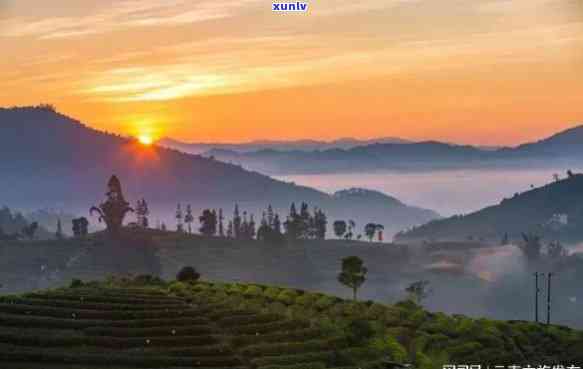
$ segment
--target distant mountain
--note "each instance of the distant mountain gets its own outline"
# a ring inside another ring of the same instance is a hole
[[[151,225],[158,219],[165,220],[172,229],[174,211],[177,203],[191,204],[196,212],[208,207],[224,208],[226,216],[230,217],[234,204],[238,202],[242,209],[255,213],[256,218],[260,218],[262,210],[270,204],[284,216],[291,203],[305,201],[326,211],[331,221],[345,214],[345,209],[360,209],[348,213],[358,224],[373,221],[386,224],[394,232],[414,224],[420,224],[437,217],[436,213],[403,205],[388,197],[377,202],[378,207],[370,210],[361,207],[359,202],[367,200],[332,196],[313,189],[279,181],[258,173],[247,171],[238,166],[157,146],[144,146],[133,140],[93,130],[70,118],[46,108],[0,109],[0,146],[2,150],[0,192],[0,202],[15,208],[28,210],[57,207],[71,213],[88,215],[89,207],[103,200],[107,181],[114,172],[121,178],[127,198],[133,203],[142,196],[149,201],[152,212]]]
[[[278,175],[369,171],[384,170],[415,170],[496,167],[542,167],[556,165],[560,161],[560,165],[568,165],[578,161],[583,152],[583,126],[579,126],[540,141],[511,148],[478,147],[430,141],[413,143],[378,143],[358,146],[344,149],[338,148],[312,151],[264,149],[251,152],[241,152],[224,148],[215,148],[204,153],[205,156],[213,157],[219,160],[238,164],[250,169]]]
[[[443,241],[451,241],[468,240],[500,242],[507,233],[510,241],[521,241],[521,233],[532,233],[544,237],[545,241],[560,240],[573,242],[583,240],[583,174],[575,174],[568,178],[520,194],[516,194],[511,198],[503,199],[501,203],[464,216],[459,215],[448,218],[436,220],[397,235],[397,240],[402,242]]]
[[[399,138],[388,137],[366,140],[362,140],[351,138],[342,138],[330,141],[316,140],[292,140],[288,141],[278,140],[260,140],[243,143],[188,143],[170,138],[162,138],[156,144],[170,148],[193,154],[201,154],[213,149],[231,151],[239,153],[263,150],[289,150],[306,151],[332,149],[347,149],[359,146],[377,143],[391,143],[398,144],[411,143],[411,141]]]

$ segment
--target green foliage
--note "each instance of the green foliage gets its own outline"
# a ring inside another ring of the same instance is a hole
[[[83,281],[79,279],[73,279],[70,284],[70,288],[79,288],[83,286]]]
[[[191,266],[184,266],[178,273],[176,277],[177,281],[183,282],[187,282],[191,283],[196,282],[200,278],[200,274]]]
[[[338,281],[342,284],[352,289],[353,291],[353,299],[356,300],[358,290],[366,280],[366,275],[368,271],[363,262],[358,256],[352,256],[342,259],[342,270],[338,276]]]
[[[257,286],[250,286],[246,288],[244,292],[244,295],[248,297],[257,297],[262,296],[263,292],[262,288],[261,288]]]
[[[327,296],[321,296],[315,303],[315,307],[320,310],[325,310],[329,308],[335,304],[335,302],[331,297]]]
[[[370,322],[366,320],[352,320],[348,325],[346,329],[346,335],[348,339],[351,344],[357,346],[362,345],[368,342],[373,336],[375,332]]]
[[[374,338],[372,342],[372,347],[381,352],[386,353],[391,360],[396,362],[403,363],[408,359],[408,354],[406,349],[392,336],[386,333],[385,335]]]
[[[295,300],[298,296],[298,294],[295,290],[285,289],[279,293],[277,297],[277,300],[287,305],[292,305],[295,301]]]

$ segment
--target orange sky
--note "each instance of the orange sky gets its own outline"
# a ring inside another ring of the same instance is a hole
[[[513,144],[541,137],[583,122],[583,0],[364,0],[360,1],[332,0],[310,1],[307,14],[272,14],[269,0],[51,0],[5,0],[0,3],[0,45],[4,53],[0,61],[0,106],[52,103],[63,112],[100,129],[134,135],[170,136],[189,141],[243,141],[255,139],[278,139],[395,136],[416,139],[434,139],[477,144]]]

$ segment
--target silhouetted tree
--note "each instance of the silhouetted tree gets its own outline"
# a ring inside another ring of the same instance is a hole
[[[33,222],[26,226],[22,228],[22,234],[29,238],[31,240],[33,240],[36,232],[38,229],[38,224],[37,222]]]
[[[197,272],[194,268],[190,266],[186,266],[181,269],[177,274],[176,279],[181,282],[197,282],[200,277],[200,273]]]
[[[227,238],[231,239],[234,238],[233,222],[231,221],[228,222],[227,230],[226,234]]]
[[[216,212],[212,211],[209,209],[205,209],[199,219],[201,226],[199,230],[201,234],[210,237],[215,235],[217,231],[217,219]]]
[[[235,206],[233,218],[232,222],[233,226],[233,238],[237,239],[240,237],[242,220],[240,214],[238,204],[235,204]]]
[[[411,300],[420,305],[421,305],[423,301],[433,292],[430,288],[430,282],[426,280],[422,280],[413,283],[404,290],[408,293]]]
[[[99,217],[99,222],[105,221],[109,233],[114,235],[119,233],[122,226],[125,215],[129,212],[135,211],[130,207],[128,202],[124,198],[121,184],[117,176],[113,175],[108,182],[108,191],[106,194],[107,199],[97,207],[92,207],[89,214],[98,213]]]
[[[177,211],[176,209],[175,217],[177,221],[177,230],[178,232],[182,232],[184,231],[183,226],[183,213],[180,202],[177,206]]]
[[[520,248],[524,253],[528,260],[535,261],[539,260],[542,248],[541,237],[536,235],[528,234],[523,233],[522,236],[524,241],[524,245],[519,245]]]
[[[315,234],[315,238],[319,240],[323,240],[326,238],[327,226],[327,217],[324,212],[320,209],[316,209],[314,212],[314,216]]]
[[[573,170],[568,170],[567,173],[568,178],[572,178],[574,175],[575,174],[571,171]]]
[[[82,218],[77,218],[72,220],[72,230],[75,237],[79,237],[86,236],[88,233],[88,227],[89,223],[87,219],[84,217],[80,217]]]
[[[223,226],[224,219],[223,212],[222,208],[220,208],[218,214],[218,227],[219,237],[223,238],[224,236],[225,238],[224,228],[224,224]]]
[[[347,225],[346,221],[342,220],[338,220],[333,223],[334,233],[337,236],[335,237],[341,238],[346,234],[347,230]]]
[[[187,225],[188,233],[191,234],[192,234],[192,227],[191,225],[194,220],[194,217],[192,213],[192,209],[190,204],[188,204],[186,210],[184,221]]]
[[[148,205],[145,199],[142,199],[137,201],[137,205],[135,210],[136,214],[137,222],[138,226],[145,229],[149,227],[149,221],[148,216],[150,213]]]
[[[555,259],[559,259],[564,257],[568,255],[568,253],[565,247],[558,241],[552,241],[554,242],[550,242],[547,246],[547,253],[550,258]]]
[[[338,276],[338,281],[342,284],[352,289],[353,293],[353,298],[356,302],[357,296],[357,292],[358,290],[366,280],[366,275],[368,271],[363,262],[358,256],[352,256],[342,259],[342,270]]]
[[[62,228],[61,220],[59,219],[58,218],[57,225],[57,229],[55,233],[55,237],[57,240],[61,240],[65,237],[64,236]]]
[[[384,226],[380,224],[370,223],[369,223],[365,225],[364,232],[364,233],[371,243],[374,237],[377,232],[384,229]]]

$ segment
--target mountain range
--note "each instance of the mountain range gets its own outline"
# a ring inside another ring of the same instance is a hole
[[[569,165],[577,162],[583,153],[583,126],[578,126],[536,142],[524,144],[516,147],[488,148],[431,141],[403,143],[376,143],[347,148],[338,148],[311,150],[264,149],[255,151],[243,152],[221,148],[214,148],[205,152],[204,155],[216,159],[241,165],[246,168],[276,175],[375,171],[382,170],[425,170],[492,167],[539,167],[562,165]]]
[[[189,143],[166,137],[157,141],[158,145],[182,151],[186,153],[197,154],[201,154],[214,149],[221,150],[226,150],[241,153],[263,150],[289,150],[306,151],[332,149],[349,149],[354,147],[378,143],[404,144],[413,142],[408,140],[394,137],[388,137],[365,140],[361,140],[347,137],[329,141],[317,140],[291,140],[287,141],[281,140],[259,140],[241,143]]]
[[[432,211],[408,206],[389,196],[372,191],[352,192],[331,195],[314,189],[276,180],[262,174],[245,170],[239,166],[154,145],[146,147],[135,140],[94,130],[77,121],[46,107],[26,107],[20,108],[0,109],[0,146],[2,150],[0,192],[0,203],[19,209],[59,208],[74,213],[87,216],[89,207],[104,200],[107,180],[114,173],[121,179],[127,198],[133,203],[142,197],[148,199],[151,211],[151,225],[158,219],[174,225],[174,212],[178,203],[191,204],[196,216],[203,208],[223,208],[229,218],[235,203],[260,219],[263,210],[270,204],[285,217],[292,202],[306,202],[327,211],[330,225],[334,220],[349,217],[357,222],[359,229],[367,222],[384,223],[387,236],[404,228],[437,218],[438,214]]]

